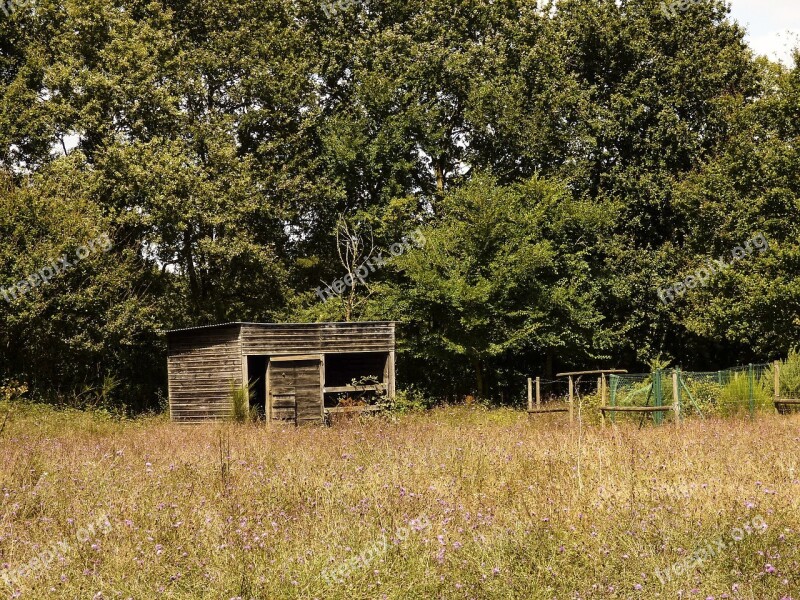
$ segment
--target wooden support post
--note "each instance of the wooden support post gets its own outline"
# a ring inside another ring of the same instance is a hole
[[[679,378],[677,370],[673,370],[672,376],[673,398],[673,406],[675,422],[676,426],[680,424],[680,401]]]
[[[608,384],[605,373],[603,374],[601,383],[602,383],[601,395],[602,399],[602,405],[605,406],[607,405],[608,393]],[[603,426],[605,424],[605,419],[603,414],[602,419]]]
[[[569,376],[569,415],[570,423],[572,424],[574,420],[574,410],[573,406],[574,392],[574,384],[572,376]]]
[[[325,355],[323,354],[320,359],[319,367],[320,385],[320,415],[321,423],[325,424],[325,409],[324,405],[325,391]]]
[[[540,383],[540,377],[536,377],[536,386],[535,390],[536,402],[536,408],[540,410],[541,404]]]
[[[774,398],[775,402],[780,402],[780,361],[774,361],[773,367],[774,377]]]
[[[393,402],[396,396],[396,358],[395,351],[391,351],[389,354],[387,365],[388,376],[387,387],[386,387],[389,400]]]
[[[529,412],[533,410],[533,400],[532,379],[528,377],[527,382],[528,404],[528,410]]]

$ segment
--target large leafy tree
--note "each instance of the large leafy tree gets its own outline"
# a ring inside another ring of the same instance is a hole
[[[475,391],[484,397],[491,386],[508,386],[511,382],[498,377],[498,372],[511,365],[510,374],[518,375],[526,357],[564,361],[597,359],[611,347],[609,333],[602,327],[602,316],[598,309],[598,289],[591,277],[585,251],[603,233],[603,208],[572,200],[561,186],[535,178],[520,184],[501,186],[488,176],[480,176],[461,188],[442,197],[439,216],[424,230],[425,246],[393,260],[406,282],[394,287],[388,297],[391,310],[414,333],[412,355],[419,359],[435,356],[439,363],[470,365],[474,378],[474,387],[461,384],[459,392]]]
[[[704,258],[726,257],[734,265],[710,279],[709,283],[679,301],[671,313],[671,328],[676,334],[675,354],[704,351],[709,364],[723,360],[766,360],[784,354],[797,345],[800,328],[800,242],[800,181],[797,176],[800,165],[800,120],[800,55],[795,55],[794,69],[784,69],[761,61],[763,89],[756,102],[740,108],[731,120],[730,135],[707,162],[679,187],[680,206],[684,221],[681,231],[685,243],[677,249],[679,272],[692,273]],[[766,238],[768,250],[753,251],[739,261],[731,260],[733,249],[760,234]]]
[[[170,285],[159,274],[154,263],[143,259],[90,199],[98,182],[97,174],[79,168],[83,162],[78,155],[54,163],[18,187],[3,177],[0,198],[0,289],[0,353],[3,376],[25,380],[37,393],[64,398],[78,393],[89,400],[106,402],[109,407],[118,400],[135,410],[150,406],[163,378],[162,347],[157,329],[169,318]]]

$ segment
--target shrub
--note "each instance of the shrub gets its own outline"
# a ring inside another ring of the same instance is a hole
[[[737,413],[749,411],[750,387],[750,377],[747,371],[733,373],[729,381],[724,385],[720,387],[716,407],[716,412],[722,415],[729,416]],[[752,386],[756,408],[767,408],[771,403],[771,389],[765,388],[763,378],[754,378]]]
[[[427,399],[421,391],[413,387],[406,389],[396,391],[395,398],[391,408],[394,411],[399,413],[416,412],[424,411],[431,407],[432,403]]]
[[[230,395],[233,406],[233,419],[238,422],[246,422],[250,416],[249,404],[252,386],[237,387],[233,384],[231,384]]]
[[[4,402],[11,402],[20,399],[28,390],[28,385],[20,383],[14,380],[9,380],[0,384],[0,399]]]
[[[790,351],[786,360],[781,362],[780,371],[781,396],[785,398],[800,398],[800,353],[796,348]],[[773,381],[772,376],[772,371],[770,368],[770,381]]]

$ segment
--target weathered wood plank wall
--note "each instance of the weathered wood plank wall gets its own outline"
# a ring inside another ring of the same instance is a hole
[[[395,327],[393,323],[319,323],[315,324],[242,324],[242,352],[247,355],[281,355],[327,353],[364,352],[388,352],[394,350],[395,338]]]
[[[168,348],[168,365],[170,416],[175,421],[189,422],[230,417],[233,411],[231,388],[243,386],[242,378],[241,347],[238,325],[229,327],[170,333]]]

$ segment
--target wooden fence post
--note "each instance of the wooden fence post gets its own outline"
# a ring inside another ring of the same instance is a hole
[[[530,413],[533,409],[533,400],[532,383],[532,379],[529,377],[527,380],[528,403],[528,410]]]
[[[672,376],[673,390],[673,404],[674,416],[676,425],[680,424],[680,394],[678,377],[679,377],[677,370],[673,370]]]
[[[570,374],[569,379],[569,415],[570,423],[572,424],[574,420],[573,406],[574,392],[574,385],[572,376]]]
[[[541,408],[541,404],[540,381],[540,377],[536,377],[535,385],[535,389],[536,405],[537,410]]]
[[[773,369],[774,375],[774,398],[775,402],[780,402],[780,361],[774,361]]]
[[[605,397],[606,397],[605,374],[601,374],[598,380],[598,389],[600,396],[600,406],[606,406]],[[605,414],[601,409],[600,413],[601,419],[601,426],[605,426]]]
[[[604,373],[601,377],[601,405],[606,406],[607,389],[606,378]]]

